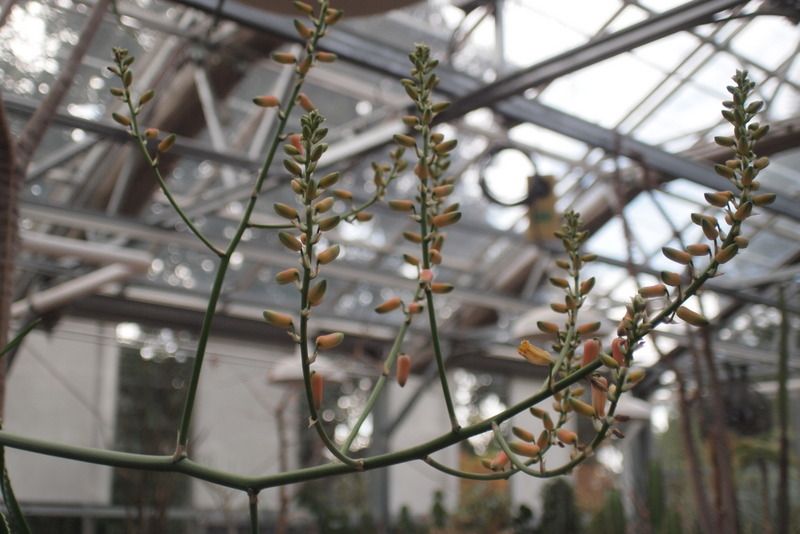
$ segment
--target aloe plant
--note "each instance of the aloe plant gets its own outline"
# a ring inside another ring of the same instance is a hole
[[[565,274],[549,279],[564,295],[551,308],[564,316],[561,322],[539,322],[539,329],[553,337],[552,347],[544,348],[522,339],[517,351],[528,363],[548,370],[542,387],[521,401],[484,420],[461,427],[456,417],[440,342],[436,303],[437,296],[457,289],[448,281],[437,278],[438,265],[447,261],[445,228],[462,218],[459,205],[448,200],[456,181],[447,173],[456,139],[446,139],[435,127],[436,118],[449,104],[435,99],[437,61],[426,45],[416,45],[410,55],[411,75],[400,82],[411,100],[413,112],[402,119],[408,131],[397,135],[387,162],[373,163],[374,194],[365,204],[353,205],[351,192],[337,188],[338,172],[318,176],[318,163],[328,146],[324,115],[301,89],[309,71],[320,63],[333,63],[337,57],[319,49],[325,34],[342,16],[324,0],[317,6],[294,1],[302,17],[293,23],[305,44],[301,54],[275,53],[273,59],[295,73],[288,99],[263,94],[252,99],[256,106],[278,108],[279,124],[233,237],[223,244],[205,235],[171,193],[159,167],[159,158],[173,146],[177,136],[143,126],[138,117],[157,95],[151,90],[135,96],[132,91],[134,58],[124,49],[114,49],[114,65],[109,68],[121,84],[111,90],[128,108],[112,116],[133,138],[164,194],[188,228],[218,259],[198,342],[182,414],[177,424],[177,443],[172,455],[153,455],[71,446],[0,432],[0,445],[92,463],[136,469],[175,472],[245,492],[250,496],[251,532],[258,532],[258,494],[262,489],[422,460],[437,470],[455,476],[480,480],[506,479],[521,473],[542,479],[569,473],[611,437],[624,438],[616,411],[621,397],[644,378],[644,370],[635,366],[635,352],[644,338],[661,324],[678,318],[694,326],[705,326],[708,320],[685,303],[747,244],[740,229],[755,207],[767,204],[775,197],[757,193],[759,173],[769,162],[754,155],[753,146],[768,128],[751,122],[763,104],[747,102],[754,85],[743,71],[736,74],[723,115],[734,127],[733,137],[717,137],[717,143],[735,150],[734,158],[714,169],[731,182],[731,190],[707,194],[708,204],[721,210],[725,225],[709,214],[693,214],[692,220],[701,227],[708,241],[681,249],[665,248],[663,254],[678,265],[678,270],[662,272],[662,283],[640,289],[630,300],[615,337],[606,347],[595,336],[599,323],[580,323],[581,312],[596,281],[582,276],[582,267],[597,258],[580,250],[588,236],[577,213],[568,212],[557,235],[564,247],[564,257],[556,262]],[[318,465],[267,475],[242,475],[207,467],[189,458],[190,425],[208,342],[231,259],[247,230],[276,233],[282,245],[295,255],[298,264],[278,273],[275,283],[295,285],[299,305],[295,314],[266,309],[263,317],[270,327],[284,330],[299,347],[305,399],[310,417],[309,426],[334,459]],[[417,271],[418,287],[409,301],[394,296],[377,306],[376,313],[402,313],[403,320],[362,413],[344,441],[338,444],[320,423],[325,377],[314,365],[318,354],[338,346],[345,338],[342,332],[327,332],[311,339],[314,310],[326,297],[325,268],[339,256],[339,245],[321,246],[321,238],[342,221],[356,222],[370,220],[369,207],[384,200],[388,184],[411,168],[418,184],[413,198],[388,199],[389,208],[405,213],[418,227],[403,237],[419,246],[418,253],[403,256]],[[428,322],[443,404],[451,424],[437,437],[398,451],[363,457],[350,450],[355,436],[394,375],[399,386],[405,385],[414,357],[403,352],[406,333],[414,320]],[[262,226],[251,221],[262,187],[280,150],[296,201],[294,205],[275,203],[272,208],[286,222]],[[441,464],[430,456],[435,452],[491,430],[501,452],[483,461],[487,471],[467,472]],[[595,432],[586,440],[568,428],[575,417],[590,420]],[[571,452],[569,461],[553,466],[548,454],[554,447],[565,447]],[[344,214],[330,214],[334,198],[352,203]],[[292,110],[299,105],[305,112],[296,126],[288,125]],[[556,416],[542,408],[544,402],[553,402]],[[515,417],[511,439],[503,427]],[[650,303],[661,301],[657,312]]]

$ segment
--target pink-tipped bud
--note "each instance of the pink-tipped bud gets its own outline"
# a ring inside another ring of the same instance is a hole
[[[132,125],[131,119],[128,116],[114,112],[112,115],[113,120],[122,125],[127,127]]]
[[[577,442],[577,434],[574,432],[567,429],[561,428],[556,433],[558,438],[562,443],[569,444],[573,444]]]
[[[343,14],[343,11],[339,9],[329,8],[327,12],[328,13],[325,19],[325,23],[328,25],[333,25],[340,20]]]
[[[326,292],[327,287],[327,283],[324,279],[319,281],[316,285],[312,286],[308,292],[308,303],[312,306],[317,306],[321,303]]]
[[[296,9],[301,12],[308,15],[313,15],[314,13],[313,7],[309,4],[305,2],[299,0],[295,0],[293,3]]]
[[[275,280],[280,284],[287,284],[299,280],[299,272],[297,268],[290,268],[285,270],[281,271],[275,276]]]
[[[410,200],[388,200],[388,206],[392,209],[396,211],[406,212],[414,210],[414,202]]]
[[[604,417],[606,412],[605,408],[607,396],[607,380],[603,377],[596,377],[592,383],[591,389],[592,397],[592,406],[595,412],[598,417]]]
[[[537,324],[538,329],[544,333],[551,334],[558,334],[559,330],[559,326],[555,323],[542,321],[538,321]]]
[[[276,107],[280,105],[280,102],[278,98],[272,95],[264,95],[253,98],[253,103],[259,106],[267,108]]]
[[[316,109],[315,105],[313,103],[309,97],[305,93],[300,93],[297,98],[298,103],[306,112],[310,112]]]
[[[291,234],[287,232],[279,232],[278,237],[282,244],[289,249],[293,251],[299,251],[302,249],[302,245],[301,241]]]
[[[676,315],[681,319],[692,326],[703,327],[708,325],[709,321],[704,317],[700,314],[686,307],[682,306],[677,309]]]
[[[630,383],[635,384],[639,382],[644,378],[646,373],[644,369],[640,368],[636,368],[630,370],[627,374],[627,381]]]
[[[528,457],[533,458],[538,456],[540,452],[540,448],[536,445],[532,443],[513,442],[509,444],[509,448],[515,453],[519,455]]]
[[[159,134],[159,130],[156,128],[147,128],[144,133],[144,137],[147,139],[153,139],[157,138]]]
[[[591,323],[586,323],[579,325],[576,329],[576,333],[580,335],[586,335],[591,334],[599,330],[601,326],[601,322],[593,322]]]
[[[618,337],[613,340],[611,345],[612,351],[612,356],[615,362],[620,366],[625,366],[625,354],[627,347],[627,343],[625,339],[620,337]]]
[[[435,227],[440,228],[453,224],[459,221],[461,217],[461,212],[450,212],[434,216],[432,219],[432,223]]]
[[[315,410],[319,410],[321,406],[324,392],[324,380],[322,375],[318,372],[314,372],[311,376],[310,380],[311,386],[312,398]]]
[[[316,57],[318,61],[325,63],[332,63],[336,61],[337,55],[333,53],[327,52],[318,52]]]
[[[518,438],[524,441],[529,442],[534,442],[535,438],[534,434],[527,430],[521,427],[513,426],[512,429],[512,433]]]
[[[344,334],[340,332],[336,332],[332,333],[318,336],[315,341],[315,345],[317,349],[324,350],[330,349],[335,347],[342,343],[344,339]]]
[[[304,151],[304,149],[302,141],[302,137],[299,133],[295,133],[288,136],[288,140],[290,144],[296,148],[301,155]]]
[[[536,445],[541,449],[539,450],[546,448],[550,443],[550,431],[544,429],[540,434],[536,441]]]
[[[499,451],[495,456],[490,463],[490,468],[494,471],[498,471],[504,469],[509,463],[509,459],[504,451]]]
[[[327,264],[335,260],[339,256],[341,248],[338,244],[330,247],[325,250],[317,255],[317,260],[319,264]]]
[[[262,313],[264,318],[267,323],[277,327],[285,328],[289,328],[293,326],[293,319],[290,315],[283,313],[278,312],[271,310],[266,310]]]
[[[432,293],[437,294],[446,294],[451,292],[454,290],[454,286],[452,284],[439,282],[433,282],[430,287]]]
[[[430,269],[422,269],[419,274],[419,278],[420,282],[426,283],[430,283],[433,279],[434,278],[434,274],[432,270]]]
[[[582,367],[586,366],[596,359],[599,355],[601,350],[601,342],[597,339],[588,339],[584,344],[583,349],[583,353],[581,365]]]
[[[404,231],[402,235],[407,240],[413,243],[420,243],[422,242],[422,238],[420,234],[412,232],[406,231]]]
[[[402,300],[398,297],[394,297],[385,301],[379,305],[375,308],[375,312],[381,314],[388,313],[394,310],[399,308],[402,304]]]
[[[300,37],[304,39],[310,39],[313,35],[313,31],[305,25],[299,20],[294,20],[294,25],[297,32]]]
[[[417,314],[422,312],[423,308],[423,307],[420,303],[416,302],[412,302],[412,303],[408,305],[408,313],[411,314]]]
[[[294,54],[286,52],[274,52],[272,55],[273,60],[281,64],[293,64],[298,60]]]
[[[654,298],[661,297],[667,295],[667,290],[664,284],[657,284],[649,286],[643,287],[639,290],[638,294],[644,298]]]
[[[319,230],[324,231],[328,231],[336,227],[341,220],[341,218],[338,214],[330,217],[320,220],[318,224]]]
[[[445,185],[438,186],[433,188],[432,191],[435,196],[439,198],[443,198],[449,195],[453,192],[454,188],[454,184],[449,184]]]
[[[596,416],[594,408],[590,405],[574,397],[569,397],[569,404],[572,410],[581,415],[592,417]]]
[[[416,147],[416,142],[414,138],[408,135],[404,134],[395,134],[393,137],[394,140],[398,145],[409,148],[413,148]]]
[[[686,247],[686,251],[693,256],[702,256],[710,254],[710,247],[704,243],[698,244],[691,244]]]
[[[176,134],[171,133],[160,142],[157,147],[157,150],[161,153],[167,152],[174,144],[177,138]]]
[[[399,386],[402,387],[405,385],[409,376],[411,368],[411,361],[410,357],[406,354],[401,354],[398,358],[396,368],[396,379]]]
[[[548,413],[545,413],[542,419],[543,424],[544,428],[548,431],[552,431],[555,429],[555,425],[551,417]]]

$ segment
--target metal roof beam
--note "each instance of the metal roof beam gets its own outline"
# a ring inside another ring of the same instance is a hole
[[[516,95],[493,104],[495,110],[514,122],[529,122],[597,147],[639,161],[642,165],[672,177],[685,178],[712,189],[728,189],[731,184],[704,165],[682,158],[590,122]],[[406,76],[409,69],[407,53],[373,41],[342,28],[338,28],[321,42],[322,47],[353,63],[397,78]],[[246,26],[270,33],[291,42],[300,42],[290,20],[259,9],[242,5],[232,0],[224,3],[220,10],[217,0],[177,0],[178,3],[212,13]],[[714,13],[741,4],[744,0],[701,0],[688,4],[691,10],[665,24],[662,19],[655,17],[635,26],[638,32],[645,32],[648,22],[655,24],[649,31],[658,38],[667,26],[671,32],[678,30],[678,23],[693,25],[709,17],[707,10],[712,9]],[[446,66],[439,66],[441,80],[438,90],[456,100],[486,90],[487,86],[477,79]],[[775,213],[800,221],[800,206],[781,196],[768,208]],[[566,66],[567,56],[573,56],[575,70],[592,63],[585,59],[577,60],[604,39],[600,39],[557,56]],[[463,110],[460,114],[453,111],[446,117],[450,120],[456,119],[468,110]],[[636,40],[630,39],[629,47]],[[618,44],[619,52],[625,51]]]
[[[606,35],[515,72],[472,91],[458,98],[443,115],[447,117],[458,117],[476,109],[492,105],[516,95],[520,95],[526,90],[552,81],[560,77],[626,52],[672,34],[710,21],[716,13],[744,4],[748,0],[695,0],[627,27],[616,32]]]

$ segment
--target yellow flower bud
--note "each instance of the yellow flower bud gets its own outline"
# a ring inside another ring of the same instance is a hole
[[[330,349],[335,347],[342,343],[344,339],[344,334],[340,332],[332,333],[318,336],[315,341],[315,345],[317,349],[324,350]]]
[[[285,328],[289,328],[293,326],[293,319],[290,315],[283,313],[278,312],[271,310],[266,310],[263,312],[263,316],[267,323],[275,326]]]
[[[518,347],[518,353],[528,361],[535,365],[544,365],[542,366],[550,365],[554,363],[552,356],[547,351],[532,344],[527,340],[523,340]]]

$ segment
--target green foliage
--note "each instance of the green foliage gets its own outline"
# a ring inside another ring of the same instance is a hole
[[[395,528],[392,530],[397,534],[422,534],[426,532],[426,529],[422,526],[417,524],[414,519],[408,506],[405,505],[401,507]]]
[[[437,528],[442,528],[446,527],[448,520],[448,513],[444,505],[444,494],[441,490],[437,490],[434,494],[434,500],[431,511],[432,525]]]
[[[625,512],[620,493],[618,490],[613,490],[607,496],[603,506],[593,517],[588,529],[590,534],[625,534],[627,526],[627,522]]]
[[[649,512],[650,520],[653,530],[657,532],[664,519],[666,511],[666,497],[664,493],[664,477],[663,470],[660,464],[656,462],[651,462],[649,472],[647,494],[647,507]]]

